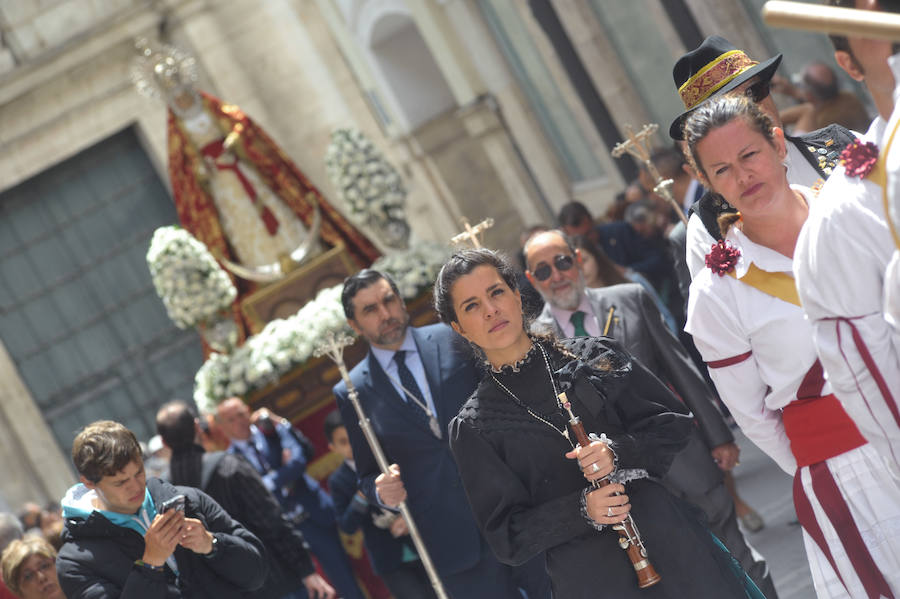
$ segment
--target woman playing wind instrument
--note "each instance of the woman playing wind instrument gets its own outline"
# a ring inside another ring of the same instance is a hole
[[[694,511],[647,477],[662,475],[686,439],[691,420],[669,390],[610,339],[584,338],[559,342],[527,335],[515,273],[507,261],[488,249],[458,251],[442,268],[435,285],[435,305],[440,317],[471,343],[486,360],[484,380],[450,425],[450,442],[475,518],[500,561],[516,565],[545,552],[555,597],[570,599],[605,597],[628,598],[730,598],[761,597],[733,559],[696,518]],[[570,414],[564,407],[565,402],[587,431],[603,436],[582,447],[568,428]],[[638,551],[623,551],[619,544],[630,545],[618,529],[630,516],[641,536],[632,540]],[[639,578],[649,565],[662,578],[654,585],[639,589]],[[603,478],[611,483],[597,488],[593,483]]]

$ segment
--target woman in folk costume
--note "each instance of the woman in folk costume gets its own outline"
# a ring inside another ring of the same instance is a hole
[[[554,596],[569,599],[612,597],[619,599],[734,598],[763,597],[728,552],[697,520],[695,508],[690,508],[647,476],[661,476],[686,440],[692,420],[669,390],[611,339],[589,337],[559,341],[529,336],[523,315],[521,298],[512,265],[489,249],[459,251],[443,267],[434,286],[437,313],[486,358],[484,380],[450,425],[450,442],[470,504],[484,536],[501,562],[517,565],[545,552]],[[628,554],[620,547],[619,526],[632,514],[648,556],[641,557],[638,542]],[[584,430],[609,436],[590,441],[585,433],[580,440],[568,429],[573,413],[582,419]],[[638,578],[649,583],[647,559],[662,579],[656,584],[639,589]],[[591,482],[606,478],[611,484],[594,490]]]
[[[721,221],[724,239],[713,246],[706,263],[691,285],[687,325],[722,397],[746,435],[794,477],[794,504],[804,531],[804,540],[818,597],[900,597],[900,481],[893,479],[879,454],[866,442],[830,391],[817,358],[810,324],[805,320],[791,274],[794,249],[814,195],[809,188],[788,185],[784,166],[785,144],[783,131],[744,97],[724,97],[700,106],[687,119],[684,130],[692,162],[706,188],[722,195],[739,213]]]

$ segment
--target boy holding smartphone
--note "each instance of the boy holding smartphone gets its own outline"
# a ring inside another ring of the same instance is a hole
[[[98,421],[82,429],[73,443],[72,457],[81,482],[70,488],[62,502],[66,523],[57,563],[60,583],[68,599],[102,597],[156,598],[188,597],[241,597],[243,592],[258,588],[264,580],[267,569],[261,542],[231,517],[210,497],[193,488],[173,486],[159,479],[146,479],[140,447],[133,433],[117,422]],[[162,505],[172,505],[174,509],[163,510]]]

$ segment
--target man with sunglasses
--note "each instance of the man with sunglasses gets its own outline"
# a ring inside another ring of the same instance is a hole
[[[616,339],[652,372],[677,393],[692,412],[697,423],[687,447],[677,454],[663,482],[674,494],[695,504],[706,513],[710,529],[726,546],[768,599],[778,599],[765,561],[749,547],[738,526],[734,503],[724,484],[724,472],[736,465],[740,453],[732,434],[716,404],[712,391],[702,378],[685,349],[665,325],[661,315],[647,292],[639,284],[622,284],[599,288],[587,288],[582,270],[582,256],[561,230],[536,233],[525,243],[526,276],[547,303],[531,328],[534,333],[552,332],[560,338],[607,335]]]
[[[710,98],[733,93],[747,95],[772,119],[773,125],[784,128],[770,91],[771,80],[782,60],[781,53],[761,63],[753,60],[722,37],[710,35],[700,46],[681,57],[672,69],[675,85],[686,110],[671,123],[669,133],[673,140],[683,141],[683,124],[688,115],[695,109]],[[840,153],[854,138],[853,133],[841,126],[833,125],[795,137],[786,135],[788,153],[785,160],[788,182],[814,188],[826,180],[839,162]],[[719,214],[735,211],[720,195],[708,193],[692,206],[687,231],[687,262],[692,278],[705,266],[705,257],[711,245],[721,237],[717,221]]]

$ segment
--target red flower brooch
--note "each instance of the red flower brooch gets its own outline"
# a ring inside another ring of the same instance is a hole
[[[738,259],[741,254],[739,249],[730,244],[726,244],[725,240],[720,240],[711,246],[711,251],[705,256],[705,264],[713,272],[721,276],[734,269]]]
[[[851,143],[846,146],[840,156],[840,161],[845,167],[847,175],[853,177],[865,177],[873,168],[878,160],[878,146],[871,142],[861,143],[859,139],[854,139]]]

